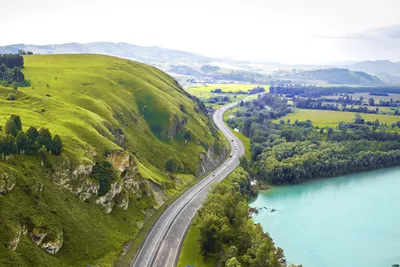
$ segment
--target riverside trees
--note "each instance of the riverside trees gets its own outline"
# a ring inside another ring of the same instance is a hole
[[[353,123],[339,123],[336,129],[326,127],[321,129],[313,126],[311,120],[290,122],[272,123],[272,119],[278,118],[287,108],[281,97],[268,96],[268,101],[259,98],[254,104],[246,104],[245,108],[236,114],[236,118],[229,120],[228,124],[239,128],[241,132],[251,139],[252,162],[251,168],[258,177],[272,184],[292,184],[325,177],[330,177],[343,174],[391,166],[400,165],[400,135],[396,132],[388,131],[389,127],[380,124],[379,121],[367,122],[357,113]],[[268,102],[271,110],[266,112],[265,106]]]
[[[241,168],[237,168],[230,176],[226,182],[216,185],[200,210],[195,223],[200,231],[200,236],[199,240],[202,255],[206,258],[219,255],[220,266],[263,267],[276,267],[281,266],[280,262],[284,261],[283,250],[275,247],[274,243],[268,234],[264,233],[260,225],[255,225],[253,220],[248,217],[249,211],[247,200],[252,192],[249,180],[248,173]]]

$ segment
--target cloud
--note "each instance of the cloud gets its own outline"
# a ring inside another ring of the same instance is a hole
[[[341,36],[318,36],[315,38],[326,39],[340,39],[347,40],[345,39],[354,40],[370,40],[370,41],[386,39],[389,40],[400,40],[400,24],[396,24],[398,25],[393,25],[385,27],[374,29],[369,30]]]

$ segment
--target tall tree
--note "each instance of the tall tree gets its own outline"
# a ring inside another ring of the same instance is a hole
[[[373,98],[369,98],[368,103],[369,101],[369,106],[374,106],[375,104],[375,100]]]
[[[23,154],[25,150],[29,147],[29,141],[25,133],[21,130],[21,132],[20,130],[16,136],[15,141],[15,142],[17,149],[19,153]]]
[[[22,124],[19,116],[17,115],[11,115],[9,119],[7,121],[5,127],[5,133],[10,135],[15,136],[19,133],[18,132],[22,130]]]
[[[37,139],[36,137],[36,141],[38,145],[38,147],[40,147],[45,146],[47,150],[50,150],[52,145],[52,137],[50,131],[46,128],[41,128],[39,132]]]
[[[61,153],[62,150],[63,144],[59,135],[55,135],[52,142],[51,148],[51,152],[56,155],[62,154]]]
[[[39,133],[36,127],[30,126],[32,127],[28,128],[27,133],[26,131],[27,136],[31,142],[34,142],[38,136],[39,134]]]

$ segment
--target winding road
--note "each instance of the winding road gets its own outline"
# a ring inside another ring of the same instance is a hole
[[[213,119],[215,123],[229,141],[231,148],[231,153],[224,163],[216,169],[205,178],[187,191],[168,207],[158,220],[144,242],[130,266],[133,267],[173,267],[177,264],[181,247],[187,230],[196,212],[201,206],[205,200],[211,185],[215,182],[220,182],[230,174],[239,164],[239,159],[245,152],[243,144],[230,130],[225,124],[223,118],[226,111],[239,103],[232,103],[217,110],[213,115]]]

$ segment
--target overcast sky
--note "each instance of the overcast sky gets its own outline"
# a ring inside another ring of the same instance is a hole
[[[92,42],[101,41],[124,42],[140,45],[152,45],[193,52],[209,56],[226,57],[238,59],[263,60],[287,63],[322,63],[336,61],[379,59],[399,60],[393,52],[382,51],[385,45],[380,37],[371,34],[373,38],[367,40],[362,38],[367,31],[393,25],[400,25],[400,0],[185,0],[107,0],[70,0],[66,1],[52,0],[0,0],[1,11],[0,20],[2,27],[0,45],[19,43],[38,44],[49,44],[73,42]],[[398,35],[389,45],[392,49],[396,49],[400,37]]]

